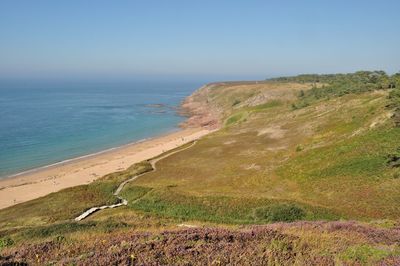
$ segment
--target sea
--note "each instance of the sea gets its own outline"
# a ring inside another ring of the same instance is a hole
[[[181,101],[203,84],[199,81],[131,81],[122,83],[114,82],[55,82],[43,84],[37,83],[0,83],[0,178],[10,177],[23,172],[79,157],[84,156],[127,144],[140,141],[178,130],[178,126],[185,118],[179,115],[177,111]]]

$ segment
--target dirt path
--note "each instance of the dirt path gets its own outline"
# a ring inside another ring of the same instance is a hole
[[[198,142],[196,141],[195,140],[192,144],[187,147],[171,152],[157,158],[150,160],[150,163],[153,169],[149,171],[138,175],[136,175],[129,179],[124,181],[121,183],[113,194],[114,195],[122,202],[116,204],[110,205],[105,205],[97,207],[93,207],[84,212],[73,220],[77,221],[80,221],[86,218],[95,212],[105,209],[110,208],[114,208],[126,205],[128,204],[128,201],[120,196],[119,195],[122,190],[126,184],[138,178],[139,177],[151,172],[156,171],[157,171],[156,164],[159,161],[179,152],[183,151],[192,147]]]

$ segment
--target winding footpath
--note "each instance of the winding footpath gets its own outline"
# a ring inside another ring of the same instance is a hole
[[[129,179],[124,181],[121,183],[113,194],[114,195],[120,200],[120,203],[115,204],[111,205],[105,205],[97,207],[93,207],[84,212],[73,220],[77,221],[80,221],[86,218],[97,211],[109,208],[114,208],[127,205],[128,201],[120,196],[119,195],[122,190],[126,184],[138,178],[139,177],[151,172],[153,172],[157,170],[156,165],[157,162],[168,157],[172,155],[190,148],[194,146],[197,142],[197,140],[193,142],[192,143],[192,144],[187,147],[168,153],[163,156],[153,159],[149,161],[152,167],[152,170],[136,175]]]

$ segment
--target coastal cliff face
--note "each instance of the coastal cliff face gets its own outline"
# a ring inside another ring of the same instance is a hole
[[[218,129],[221,125],[222,116],[220,108],[211,101],[210,100],[210,90],[218,85],[216,84],[207,84],[197,90],[191,95],[184,100],[181,105],[179,112],[180,114],[188,117],[188,119],[179,126],[184,128],[191,127],[203,127],[209,129]]]
[[[248,81],[246,82],[224,82],[212,83],[205,85],[197,90],[183,101],[179,110],[179,113],[188,117],[186,121],[181,124],[182,127],[204,127],[208,129],[217,129],[224,125],[226,119],[237,110],[264,104],[275,100],[287,102],[296,100],[299,90],[306,90],[312,88],[312,83],[306,83],[302,84],[290,82],[286,83],[263,81]]]

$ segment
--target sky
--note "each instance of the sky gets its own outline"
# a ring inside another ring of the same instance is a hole
[[[308,73],[331,73],[381,69],[391,73],[400,71],[400,0],[382,0],[378,1],[362,0],[266,0],[262,1],[216,0],[191,1],[185,0],[133,0],[129,1],[77,0],[60,1],[48,0],[0,0],[0,78],[7,79],[107,78],[114,79],[126,79],[138,77],[157,78],[205,78],[210,80],[245,79],[262,79],[270,77]]]

